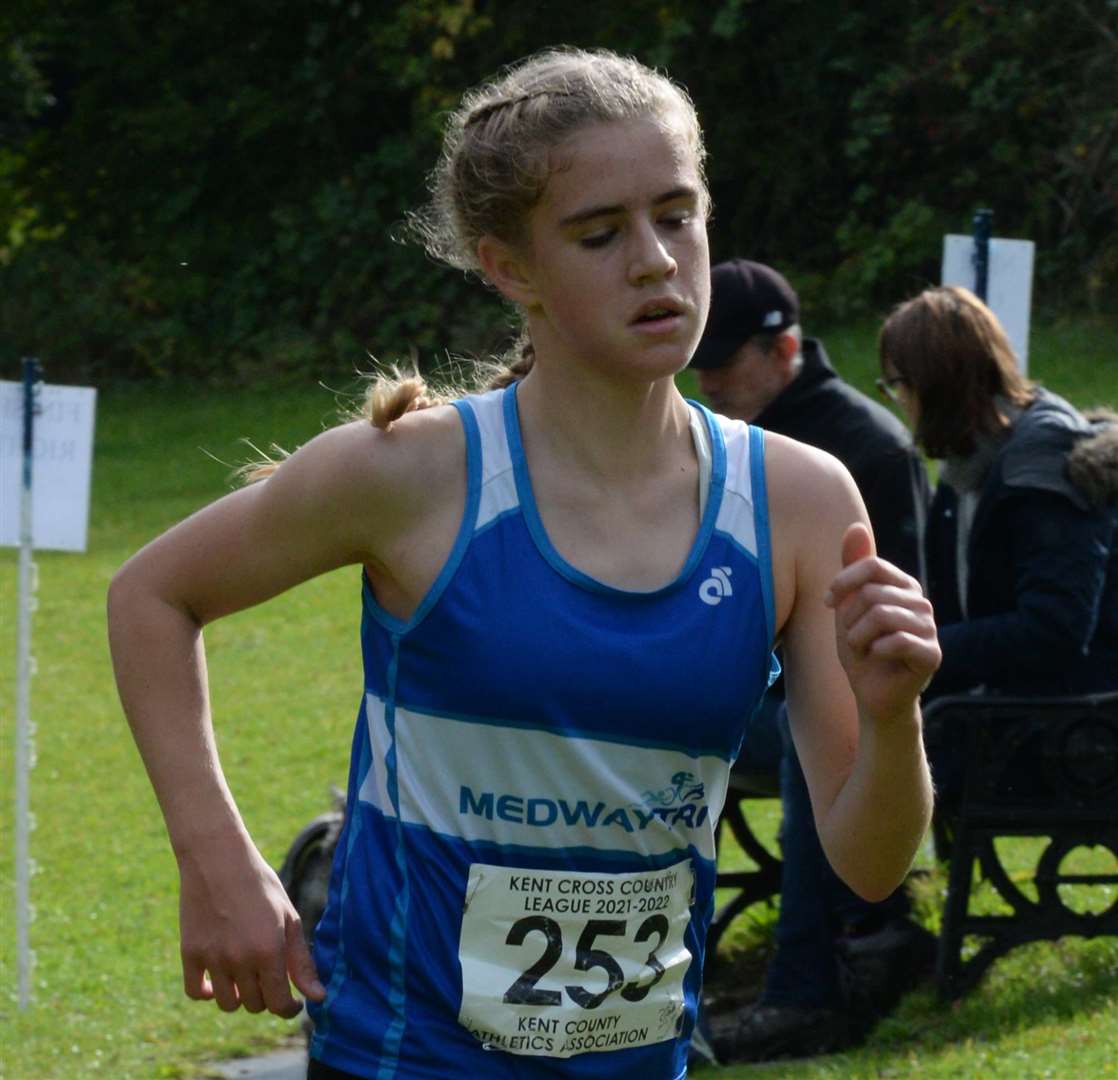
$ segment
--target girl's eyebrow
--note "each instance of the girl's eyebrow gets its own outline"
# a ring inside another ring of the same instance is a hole
[[[577,212],[561,219],[559,225],[564,228],[585,223],[599,217],[612,216],[624,212],[625,208],[622,204],[595,206]],[[653,206],[659,206],[665,203],[684,198],[697,199],[697,190],[690,186],[681,186],[656,197],[653,201]]]

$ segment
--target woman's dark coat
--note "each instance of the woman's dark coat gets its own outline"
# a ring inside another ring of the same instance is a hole
[[[1058,694],[1118,690],[1118,417],[1111,414],[1089,419],[1056,396],[1041,390],[1035,402],[1022,413],[984,480],[968,543],[967,618],[960,611],[955,563],[956,492],[941,482],[929,513],[926,548],[929,595],[933,603],[945,659],[929,690],[928,697],[980,687],[997,692]]]

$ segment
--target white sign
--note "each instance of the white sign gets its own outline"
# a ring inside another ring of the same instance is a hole
[[[32,548],[68,551],[86,551],[96,393],[94,388],[40,385],[37,393],[38,412],[35,417],[32,477]],[[0,546],[20,546],[20,503],[23,461],[23,384],[18,382],[0,381]]]
[[[1027,374],[1032,281],[1035,246],[1032,241],[991,238],[989,243],[986,303],[996,315],[1005,330],[1016,355],[1021,374]],[[942,285],[958,285],[975,292],[974,237],[959,235],[946,235],[944,241],[941,280]]]

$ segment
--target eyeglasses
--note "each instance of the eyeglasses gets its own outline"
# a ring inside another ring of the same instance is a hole
[[[895,404],[900,404],[899,396],[897,393],[897,387],[908,386],[909,382],[905,377],[897,375],[884,378],[876,378],[875,383],[878,390],[886,399]]]

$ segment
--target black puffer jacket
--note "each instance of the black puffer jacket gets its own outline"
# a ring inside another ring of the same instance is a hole
[[[935,607],[944,660],[927,696],[981,687],[999,692],[1063,694],[1118,690],[1118,415],[1085,416],[1057,396],[1041,390],[1034,403],[1021,414],[983,482],[968,544],[967,619],[961,618],[956,573],[956,492],[941,482],[930,510],[926,540],[929,595]]]

